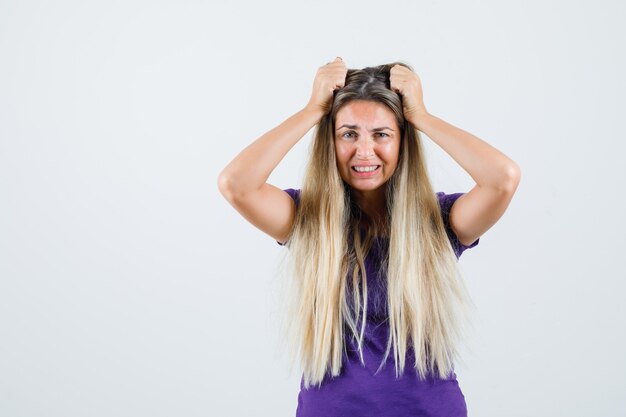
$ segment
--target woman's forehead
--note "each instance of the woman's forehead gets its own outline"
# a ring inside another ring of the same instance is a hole
[[[352,126],[357,126],[357,128],[370,130],[384,126],[388,126],[395,130],[396,122],[394,113],[383,103],[372,101],[356,100],[346,104],[340,108],[336,115],[335,124],[338,128],[345,124]]]

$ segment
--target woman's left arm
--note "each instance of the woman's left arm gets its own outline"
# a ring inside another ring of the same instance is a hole
[[[520,182],[521,170],[515,162],[489,144],[468,132],[454,126],[435,116],[428,113],[423,103],[421,83],[416,73],[400,65],[396,65],[391,70],[391,88],[402,95],[405,119],[430,138],[453,158],[477,183],[471,190],[457,199],[450,210],[450,225],[461,243],[468,246],[481,236],[501,218],[509,204]]]

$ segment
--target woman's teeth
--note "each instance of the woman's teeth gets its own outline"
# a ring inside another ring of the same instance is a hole
[[[354,166],[353,169],[358,172],[369,172],[373,171],[378,168],[378,165],[374,166],[366,167],[358,167]]]

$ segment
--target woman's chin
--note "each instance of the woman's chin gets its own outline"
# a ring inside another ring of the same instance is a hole
[[[367,182],[361,181],[352,181],[347,184],[353,189],[353,190],[363,192],[369,192],[377,190],[381,188],[384,184],[379,182],[380,181],[365,183]]]

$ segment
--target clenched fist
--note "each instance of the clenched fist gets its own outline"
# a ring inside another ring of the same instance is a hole
[[[322,111],[324,115],[328,113],[332,105],[333,96],[334,90],[344,87],[347,73],[347,67],[341,58],[337,57],[335,60],[319,68],[314,79],[312,95],[306,107],[309,108]]]

